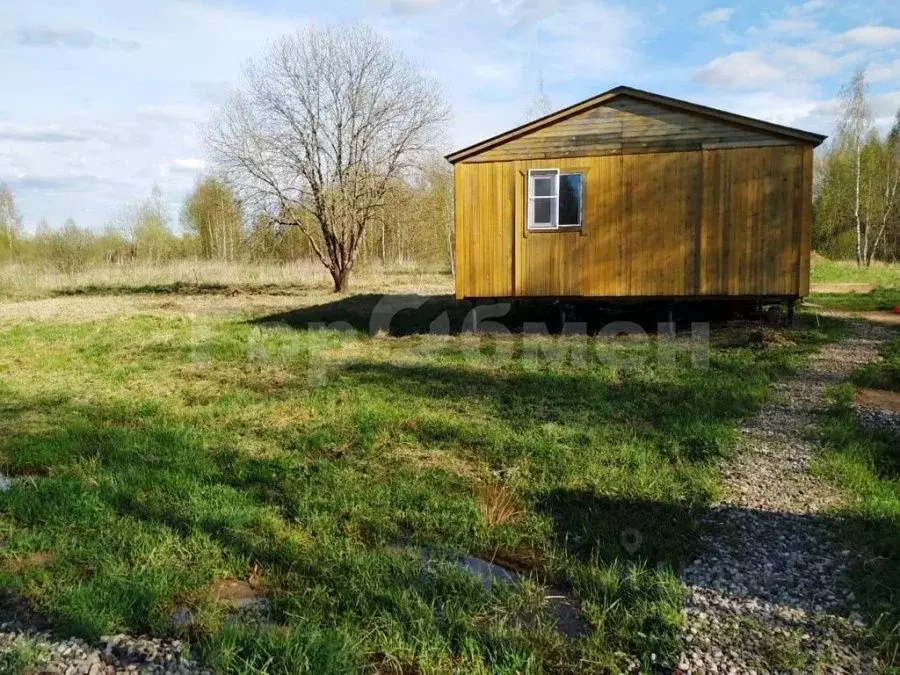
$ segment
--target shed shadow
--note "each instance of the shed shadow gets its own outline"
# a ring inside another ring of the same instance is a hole
[[[363,332],[371,335],[382,333],[397,337],[420,334],[451,335],[472,331],[477,317],[478,333],[495,332],[565,334],[596,334],[614,322],[627,322],[653,334],[668,317],[669,301],[657,299],[621,299],[615,300],[534,298],[517,300],[503,299],[492,301],[457,300],[451,295],[358,294],[341,298],[322,304],[304,307],[258,318],[252,322],[257,325],[281,324],[300,330],[329,328],[334,330]],[[681,326],[691,321],[725,322],[737,317],[752,316],[752,303],[737,300],[727,301],[679,301],[673,317]]]

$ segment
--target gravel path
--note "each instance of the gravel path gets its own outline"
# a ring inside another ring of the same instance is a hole
[[[854,561],[854,553],[843,548],[834,531],[834,521],[825,512],[841,502],[841,494],[809,472],[810,461],[816,451],[815,443],[804,438],[816,412],[824,408],[823,390],[848,378],[855,369],[878,358],[878,345],[890,335],[884,327],[855,323],[851,337],[825,348],[797,378],[777,385],[776,401],[764,406],[757,416],[743,426],[740,456],[724,470],[724,499],[713,508],[707,520],[700,557],[687,566],[682,578],[692,594],[685,608],[685,647],[679,670],[694,673],[744,673],[797,672],[864,673],[875,671],[876,663],[865,645],[865,626],[845,575]]]
[[[176,639],[156,639],[119,635],[102,638],[100,643],[92,644],[76,638],[62,638],[48,631],[45,621],[32,613],[12,596],[0,596],[0,673],[22,673],[38,675],[105,675],[140,673],[146,675],[210,675],[209,671],[202,668],[188,655],[186,643]]]

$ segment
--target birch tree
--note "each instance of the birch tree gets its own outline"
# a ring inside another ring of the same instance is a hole
[[[867,262],[869,233],[861,212],[862,202],[862,162],[863,148],[874,131],[871,109],[867,97],[867,87],[864,70],[857,70],[850,83],[842,87],[839,94],[840,108],[837,130],[837,140],[840,150],[847,153],[852,157],[853,175],[853,216],[856,235],[856,259],[858,266]]]
[[[5,250],[5,257],[9,260],[13,259],[16,242],[21,237],[22,227],[22,217],[17,207],[12,193],[5,183],[0,182],[0,250]]]
[[[390,184],[415,169],[418,160],[436,145],[450,112],[437,85],[417,71],[413,64],[367,27],[309,28],[278,40],[263,57],[246,65],[243,82],[208,130],[207,141],[212,158],[249,207],[263,210],[273,222],[302,230],[318,260],[329,270],[336,293],[345,290],[367,228],[384,202]]]

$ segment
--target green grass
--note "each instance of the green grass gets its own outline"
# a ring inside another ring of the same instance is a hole
[[[818,258],[811,263],[811,283],[865,283],[880,287],[900,287],[900,264],[892,264],[876,263],[869,267],[858,267],[854,261],[834,261]]]
[[[853,376],[853,383],[860,387],[896,391],[900,391],[900,337],[895,337],[884,344],[880,349],[881,361],[864,366],[855,372]]]
[[[900,667],[900,453],[900,438],[897,434],[870,429],[861,424],[852,405],[853,387],[849,384],[836,388],[832,407],[822,417],[820,431],[826,450],[816,470],[830,479],[852,497],[842,514],[848,539],[858,548],[866,552],[861,568],[854,571],[857,595],[875,628],[875,634],[881,645],[881,652],[888,666]],[[887,350],[896,350],[895,341]]]
[[[90,638],[117,632],[171,634],[170,615],[184,606],[197,618],[188,636],[217,673],[457,672],[464,673],[619,672],[632,657],[645,668],[678,661],[682,596],[676,572],[695,550],[699,518],[718,490],[715,463],[732,449],[738,426],[768,396],[774,379],[788,375],[810,349],[835,336],[839,324],[823,321],[825,331],[787,330],[783,347],[712,349],[707,368],[693,368],[688,353],[660,351],[656,341],[628,339],[409,336],[396,338],[254,326],[236,318],[175,319],[140,316],[76,324],[28,323],[0,332],[0,470],[16,478],[13,489],[0,493],[0,587],[12,588],[63,631]],[[216,578],[246,579],[256,565],[271,603],[271,625],[233,624],[206,590]],[[448,562],[459,554],[503,558],[527,573],[531,584],[488,587]],[[591,633],[578,641],[559,636],[540,586],[551,583],[567,590],[582,607]],[[486,518],[485,496],[495,493],[512,505],[505,518]],[[422,569],[422,549],[433,562]]]
[[[35,672],[34,668],[48,657],[48,651],[30,639],[20,638],[3,652],[0,655],[0,673],[7,675],[22,675]]]
[[[807,302],[831,309],[850,311],[892,311],[895,307],[900,306],[900,287],[893,288],[878,288],[865,293],[812,293],[806,298]]]

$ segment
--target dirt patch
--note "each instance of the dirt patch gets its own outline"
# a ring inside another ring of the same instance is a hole
[[[868,283],[845,282],[843,283],[815,283],[810,285],[811,292],[816,293],[832,294],[851,293],[868,293],[876,289],[876,285]]]
[[[861,319],[876,324],[888,326],[900,326],[900,314],[888,311],[855,312],[843,310],[827,309],[819,311],[820,316],[825,316],[850,320]]]
[[[264,602],[264,592],[259,588],[245,581],[233,579],[223,579],[215,582],[210,586],[209,595],[213,601],[238,609],[257,606]]]
[[[862,407],[881,410],[885,410],[894,413],[900,413],[900,392],[896,392],[876,389],[859,389],[854,396],[855,403]]]
[[[893,312],[884,311],[880,312],[863,312],[858,314],[859,317],[866,320],[883,325],[894,326],[900,326],[900,314]]]
[[[5,562],[4,566],[8,571],[18,574],[22,573],[30,569],[41,568],[45,567],[53,563],[55,559],[52,553],[48,552],[36,552],[23,557],[10,560]]]

